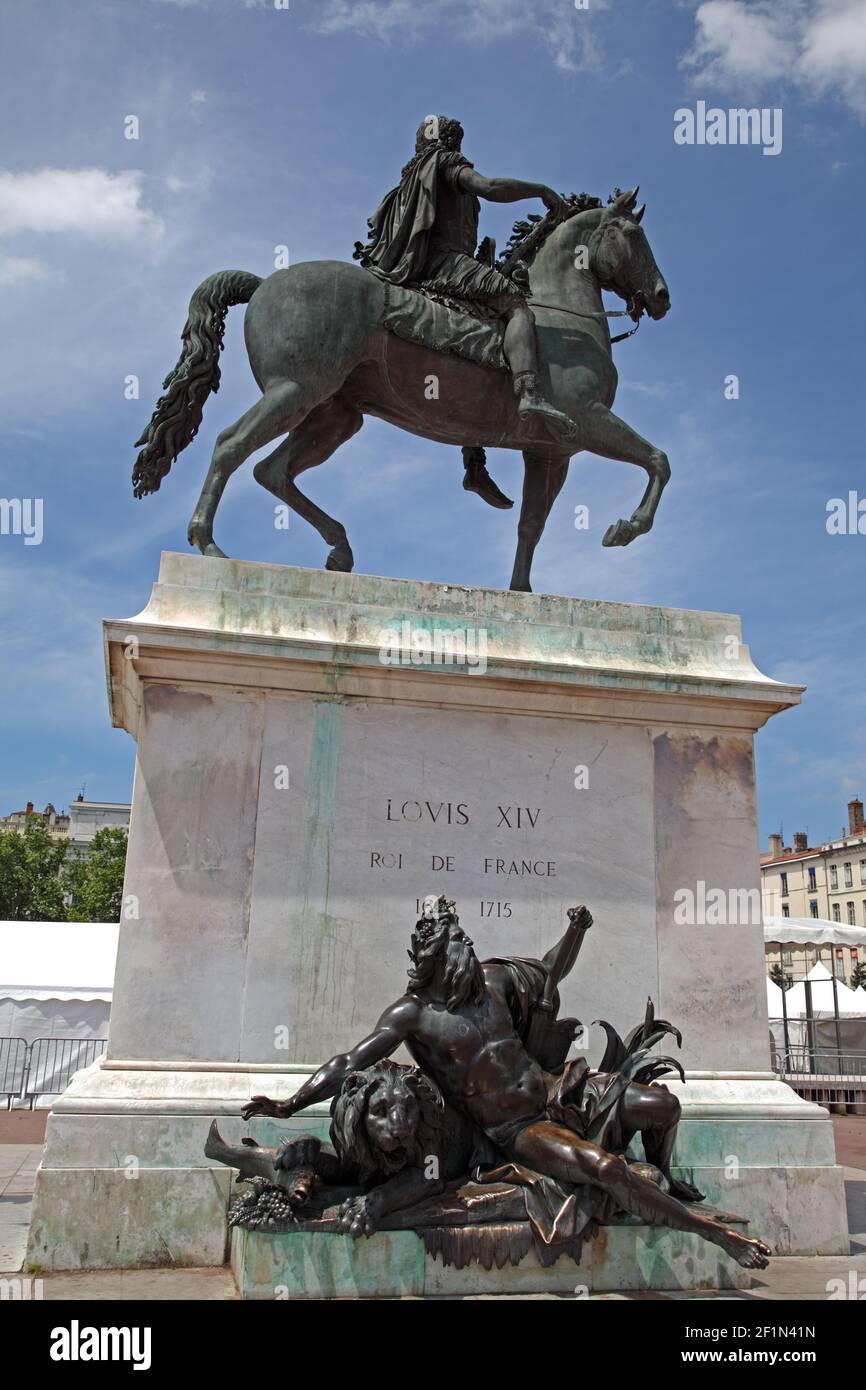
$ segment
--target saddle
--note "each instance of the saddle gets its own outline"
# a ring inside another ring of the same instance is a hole
[[[481,365],[507,371],[508,367],[503,353],[504,323],[499,317],[484,316],[480,306],[478,314],[452,300],[424,289],[399,286],[378,275],[385,290],[385,306],[381,325],[396,336],[434,350],[462,357]]]

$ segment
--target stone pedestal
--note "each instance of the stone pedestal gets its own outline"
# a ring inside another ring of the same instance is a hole
[[[748,1287],[751,1276],[714,1246],[692,1235],[635,1224],[604,1226],[596,1238],[585,1243],[579,1267],[565,1255],[545,1269],[533,1249],[515,1266],[486,1269],[475,1261],[460,1268],[426,1252],[421,1236],[413,1231],[382,1231],[368,1239],[355,1240],[345,1235],[298,1233],[269,1235],[242,1229],[232,1231],[230,1259],[236,1285],[244,1298],[260,1300],[343,1298],[462,1297],[482,1295],[526,1295],[544,1293],[578,1296],[620,1290],[736,1289]]]
[[[567,906],[585,900],[596,920],[563,993],[563,1012],[629,1029],[642,1017],[647,997],[684,1032],[680,1161],[719,1206],[742,1213],[782,1252],[846,1250],[844,1206],[829,1117],[775,1080],[769,1070],[752,739],[767,717],[799,701],[800,689],[771,681],[754,668],[737,617],[502,592],[166,554],[150,601],[140,616],[104,625],[112,719],[138,741],[127,878],[108,1051],[54,1106],[37,1187],[30,1259],[49,1267],[221,1261],[227,1246],[224,1216],[230,1174],[203,1159],[204,1136],[214,1115],[229,1142],[245,1131],[236,1112],[250,1094],[289,1095],[315,1065],[363,1035],[404,987],[408,938],[419,897],[434,891],[453,897],[480,956],[542,953],[562,934]],[[603,1038],[591,1028],[581,1049],[598,1061]],[[258,1120],[249,1128],[266,1141],[274,1126]]]

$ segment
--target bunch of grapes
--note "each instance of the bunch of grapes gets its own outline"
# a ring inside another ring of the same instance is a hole
[[[242,1226],[249,1229],[276,1231],[293,1224],[295,1220],[291,1204],[285,1192],[262,1179],[254,1179],[251,1184],[252,1190],[236,1201],[230,1210],[228,1220],[230,1226]]]

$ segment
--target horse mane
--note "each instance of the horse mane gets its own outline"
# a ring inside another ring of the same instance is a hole
[[[545,215],[529,214],[527,218],[515,220],[510,237],[503,254],[496,264],[501,273],[509,273],[520,260],[526,267],[530,266],[552,232],[559,226],[581,213],[590,210],[600,209],[604,206],[600,198],[582,192],[569,194],[566,200],[568,207],[564,214],[558,214],[548,211]],[[607,201],[609,206],[622,192],[615,187]]]

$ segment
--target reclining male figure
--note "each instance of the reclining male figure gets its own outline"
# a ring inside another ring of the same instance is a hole
[[[625,1160],[548,1116],[548,1076],[528,1052],[516,1030],[515,967],[533,966],[542,982],[560,953],[561,941],[538,963],[504,960],[479,962],[450,902],[429,897],[412,938],[409,990],[383,1013],[372,1033],[350,1050],[329,1060],[285,1103],[257,1095],[243,1110],[244,1119],[258,1114],[284,1118],[334,1096],[351,1073],[371,1066],[405,1044],[417,1065],[436,1081],[446,1100],[484,1132],[504,1156],[569,1186],[594,1185],[610,1196],[617,1206],[646,1222],[696,1234],[717,1245],[744,1267],[764,1268],[771,1252],[760,1240],[743,1236],[712,1215],[678,1200],[675,1190],[695,1199],[697,1192],[669,1176],[670,1154],[680,1112],[678,1099],[662,1088],[629,1083],[618,1103],[622,1129],[641,1133],[648,1160],[663,1171],[673,1189],[668,1192],[630,1168]],[[583,906],[569,911],[571,936],[577,924],[585,933],[593,919]]]

